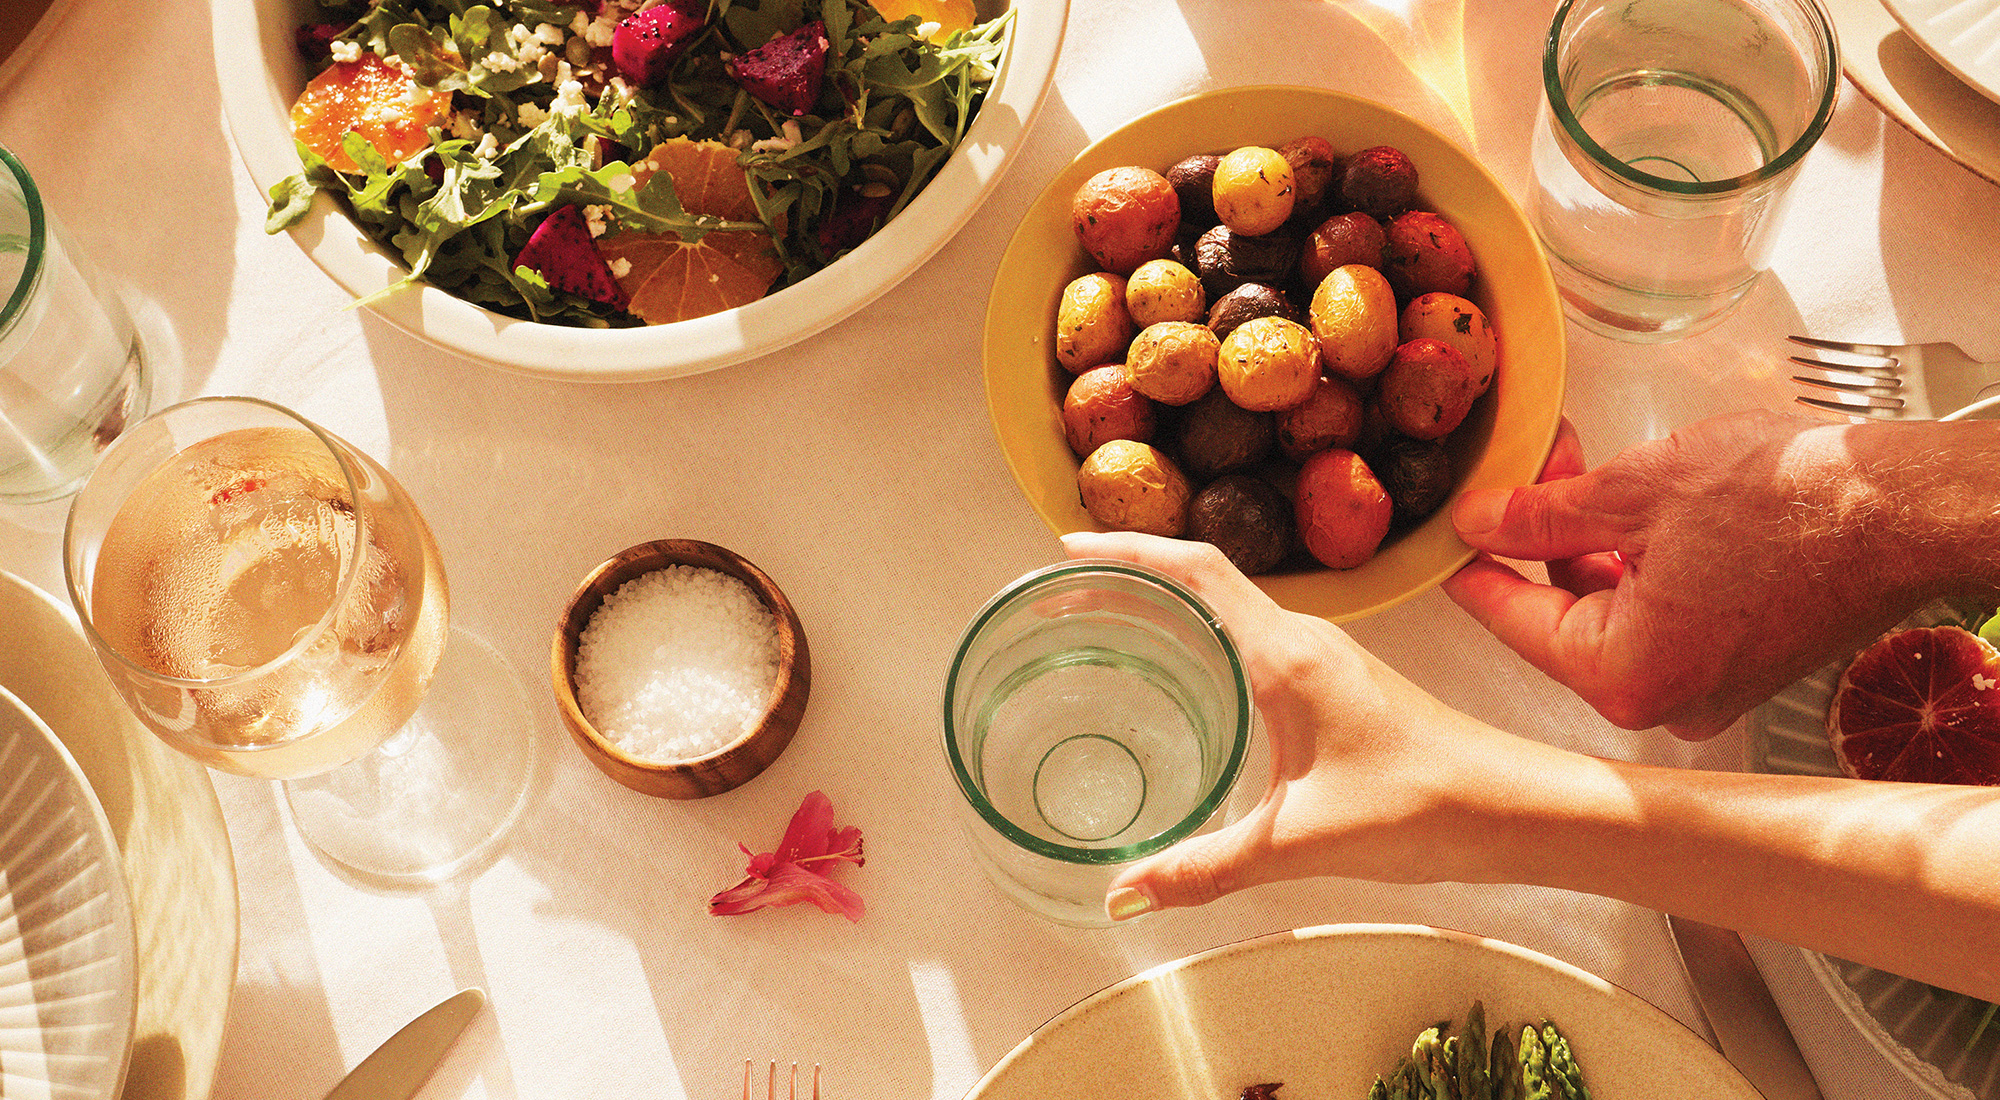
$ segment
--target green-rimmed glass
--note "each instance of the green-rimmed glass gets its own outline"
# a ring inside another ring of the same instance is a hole
[[[1625,340],[1658,341],[1689,335],[1719,322],[1767,268],[1788,187],[1833,114],[1840,82],[1839,51],[1833,23],[1819,0],[1564,0],[1550,28],[1543,57],[1544,102],[1534,135],[1531,219],[1548,254],[1569,316],[1593,331]]]
[[[67,497],[83,483],[104,447],[147,410],[145,359],[135,327],[119,298],[102,285],[73,249],[26,168],[11,152],[0,148],[0,296],[6,303],[0,314],[0,503],[33,504]]]
[[[1186,588],[1153,570],[1126,562],[1090,560],[1055,565],[1026,575],[998,593],[972,618],[948,671],[944,696],[944,749],[962,800],[961,818],[977,860],[1002,891],[1028,909],[1065,924],[1106,925],[1104,890],[1119,869],[1216,823],[1246,760],[1253,720],[1249,684],[1235,645],[1213,613]]]

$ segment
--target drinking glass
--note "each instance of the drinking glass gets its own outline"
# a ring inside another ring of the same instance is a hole
[[[1830,120],[1839,87],[1840,61],[1833,23],[1818,0],[1564,0],[1548,33],[1543,59],[1544,99],[1532,141],[1531,219],[1550,258],[1567,314],[1587,329],[1627,341],[1659,342],[1690,335],[1719,323],[1767,267],[1786,195],[1803,159]]]
[[[951,665],[944,692],[944,750],[962,798],[960,818],[978,863],[1003,893],[1029,910],[1063,924],[1106,926],[1105,890],[1121,868],[1226,819],[1225,805],[1244,763],[1253,725],[1248,680],[1231,637],[1201,601],[1178,583],[1151,569],[1122,561],[1088,560],[1064,563],[1029,573],[994,596],[969,624]]]
[[[448,645],[448,590],[436,541],[406,491],[380,464],[317,425],[280,406],[251,398],[216,397],[178,404],[136,424],[111,446],[72,502],[63,545],[66,584],[88,639],[114,686],[143,723],[175,748],[220,771],[283,781],[300,834],[335,864],[366,877],[429,880],[444,877],[491,850],[524,806],[530,762],[523,691],[481,664],[477,646]]]
[[[142,344],[124,306],[74,249],[23,164],[8,151],[0,148],[0,503],[34,504],[66,497],[82,483],[105,446],[147,409],[147,373]]]

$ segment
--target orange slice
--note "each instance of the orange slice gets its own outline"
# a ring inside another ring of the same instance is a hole
[[[399,164],[430,145],[428,129],[451,114],[451,93],[427,90],[406,73],[372,53],[364,53],[357,61],[334,63],[310,82],[291,108],[291,125],[294,136],[340,172],[355,172],[360,169],[341,147],[345,134],[359,131],[391,164]]]
[[[1973,634],[1954,625],[1900,630],[1884,637],[1860,653],[1839,680],[1827,717],[1829,738],[1842,771],[1854,778],[2000,786],[2000,651]]]
[[[723,229],[709,232],[690,245],[673,233],[623,231],[598,238],[598,247],[630,301],[629,311],[650,324],[666,324],[736,308],[763,297],[784,269],[767,232]],[[675,138],[659,144],[634,167],[634,178],[642,187],[656,172],[669,176],[684,211],[736,221],[756,221],[757,213],[735,151],[723,143]]]
[[[941,41],[953,33],[969,30],[977,21],[977,14],[972,0],[874,0],[872,5],[887,20],[892,21],[912,15],[917,16],[922,23],[938,23],[938,29],[927,37],[932,41]]]

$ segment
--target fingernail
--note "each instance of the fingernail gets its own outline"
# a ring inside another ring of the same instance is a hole
[[[1511,496],[1511,490],[1473,490],[1464,494],[1455,505],[1452,518],[1455,526],[1462,536],[1475,536],[1489,534],[1500,526]]]
[[[1113,921],[1124,921],[1150,912],[1154,907],[1153,900],[1140,889],[1133,887],[1119,887],[1110,891],[1106,899],[1106,912]]]

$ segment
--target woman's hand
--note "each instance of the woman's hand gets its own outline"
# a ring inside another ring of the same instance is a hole
[[[1446,843],[1469,819],[1465,791],[1497,793],[1524,753],[1557,751],[1500,732],[1449,709],[1361,649],[1341,629],[1325,620],[1284,610],[1208,544],[1129,533],[1076,533],[1063,538],[1070,558],[1119,558],[1152,567],[1187,585],[1214,611],[1237,642],[1273,754],[1273,781],[1263,799],[1246,818],[1212,834],[1194,837],[1128,869],[1113,882],[1107,906],[1119,920],[1156,908],[1196,905],[1259,883],[1321,875],[1415,882],[1474,875],[1486,853],[1477,845]]]

